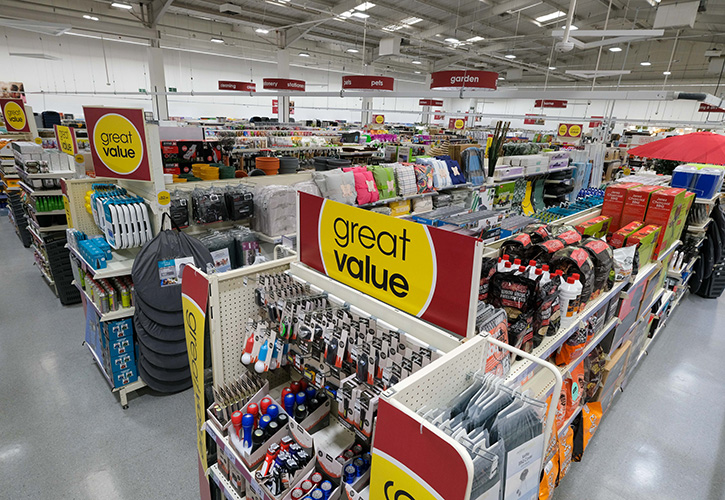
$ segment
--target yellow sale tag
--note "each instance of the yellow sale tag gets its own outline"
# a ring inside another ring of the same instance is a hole
[[[169,205],[170,201],[170,193],[167,191],[160,191],[157,195],[157,197],[159,205],[164,206]]]

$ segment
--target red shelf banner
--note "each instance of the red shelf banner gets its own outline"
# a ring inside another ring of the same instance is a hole
[[[419,101],[419,105],[422,106],[443,106],[443,101],[441,100],[429,99],[420,99]]]
[[[540,108],[566,108],[568,101],[564,100],[548,100],[540,99],[535,101],[535,107]]]

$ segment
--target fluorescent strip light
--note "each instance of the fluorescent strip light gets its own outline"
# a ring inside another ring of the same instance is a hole
[[[504,80],[506,79],[502,76],[500,76],[496,79],[499,80]]]
[[[553,70],[551,71],[558,69],[554,66],[549,66],[548,69],[551,70]]]
[[[672,75],[671,74],[671,72],[669,71],[664,71],[662,74],[666,76]]]
[[[479,36],[475,36],[466,40],[467,42],[471,42],[472,43],[484,40],[484,37]]]
[[[611,52],[621,52],[622,50],[622,48],[620,47],[615,47],[617,46],[609,48],[610,53]]]
[[[353,12],[354,11],[351,10],[341,13],[339,17],[344,18],[348,18],[352,16]]]
[[[557,11],[552,13],[534,18],[538,22],[543,23],[557,19],[566,15],[566,13],[562,11]]]
[[[451,43],[457,44],[461,41],[455,38],[446,38],[445,41]]]
[[[224,40],[220,38],[212,38],[211,37],[210,42],[214,43],[218,43],[220,44],[224,43]]]
[[[362,12],[356,11],[351,14],[354,18],[355,17],[362,19],[366,19],[370,17],[369,15]]]
[[[420,18],[414,17],[411,17],[401,20],[401,24],[409,25],[413,25],[417,23],[422,21],[422,19]]]
[[[99,21],[99,18],[94,16],[88,15],[83,15],[83,18],[88,20]]]
[[[111,6],[116,8],[121,9],[129,10],[133,8],[132,5],[124,3],[114,2],[110,4],[112,5]]]
[[[647,61],[643,61],[639,64],[642,66],[651,66],[651,62]]]
[[[360,11],[365,11],[375,7],[376,4],[375,4],[371,2],[365,2],[356,6],[354,9]]]
[[[348,51],[346,52],[351,53],[359,53],[359,50],[352,48],[346,50]]]
[[[513,54],[506,54],[504,57],[511,60],[516,59],[516,56]]]
[[[570,31],[573,31],[578,30],[578,27],[574,25],[571,25],[570,27]]]
[[[396,31],[403,28],[405,26],[401,25],[389,25],[387,26],[382,28],[382,30],[391,32]]]
[[[414,71],[415,74],[421,74],[421,71]]]
[[[422,63],[421,61],[415,60],[411,62],[413,63],[411,64],[417,65],[421,65]]]
[[[310,54],[305,52],[300,52],[298,55],[301,57],[310,57]]]
[[[257,33],[262,34],[268,34],[269,32],[269,30],[262,28],[258,28],[254,31]]]

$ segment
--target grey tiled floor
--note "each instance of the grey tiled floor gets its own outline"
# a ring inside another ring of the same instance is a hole
[[[6,217],[0,217],[0,470],[0,498],[25,499],[198,499],[197,471],[192,398],[190,390],[171,396],[157,396],[148,392],[130,398],[130,409],[123,411],[82,343],[85,322],[81,306],[63,307],[32,264],[32,251],[23,248]],[[555,500],[725,500],[725,326],[725,307],[718,301],[687,297],[636,372],[626,391],[617,396],[580,464],[574,462],[555,495]]]
[[[129,399],[129,409],[123,410],[100,373],[87,348],[83,346],[85,322],[82,305],[63,307],[33,265],[32,251],[23,247],[6,216],[1,216],[0,224],[0,499],[98,499],[117,500],[158,498],[181,499],[198,499],[198,487],[192,394],[190,390],[170,396],[158,396],[145,390]]]

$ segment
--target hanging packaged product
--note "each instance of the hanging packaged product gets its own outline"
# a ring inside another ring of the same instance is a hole
[[[573,460],[577,462],[581,460],[584,453],[599,426],[603,412],[602,407],[600,402],[591,402],[583,405],[581,416],[581,425],[578,426],[574,435],[573,447]]]
[[[533,223],[535,224],[530,224],[524,227],[523,232],[524,232],[530,235],[532,244],[537,244],[547,240],[551,238],[551,233],[550,228],[547,224]]]
[[[152,238],[151,225],[147,207],[143,199],[128,192],[124,189],[112,184],[92,184],[92,191],[86,196],[90,201],[91,210],[94,220],[103,233],[108,244],[115,249],[122,249],[142,246]]]
[[[211,187],[207,189],[195,188],[192,192],[191,196],[192,202],[192,212],[195,223],[200,224],[207,224],[221,221],[228,220],[227,210],[224,201],[224,192],[219,188],[215,187]]]
[[[225,201],[228,215],[230,220],[242,220],[252,217],[254,213],[254,197],[252,192],[248,190],[243,186],[238,185],[236,186],[228,186],[224,193]]]
[[[615,278],[616,281],[622,281],[629,278],[632,274],[635,266],[636,252],[636,246],[629,246],[622,248],[615,248],[613,251]]]
[[[171,192],[171,201],[169,205],[169,215],[171,215],[171,222],[181,229],[189,226],[189,202],[188,195],[176,189]]]

